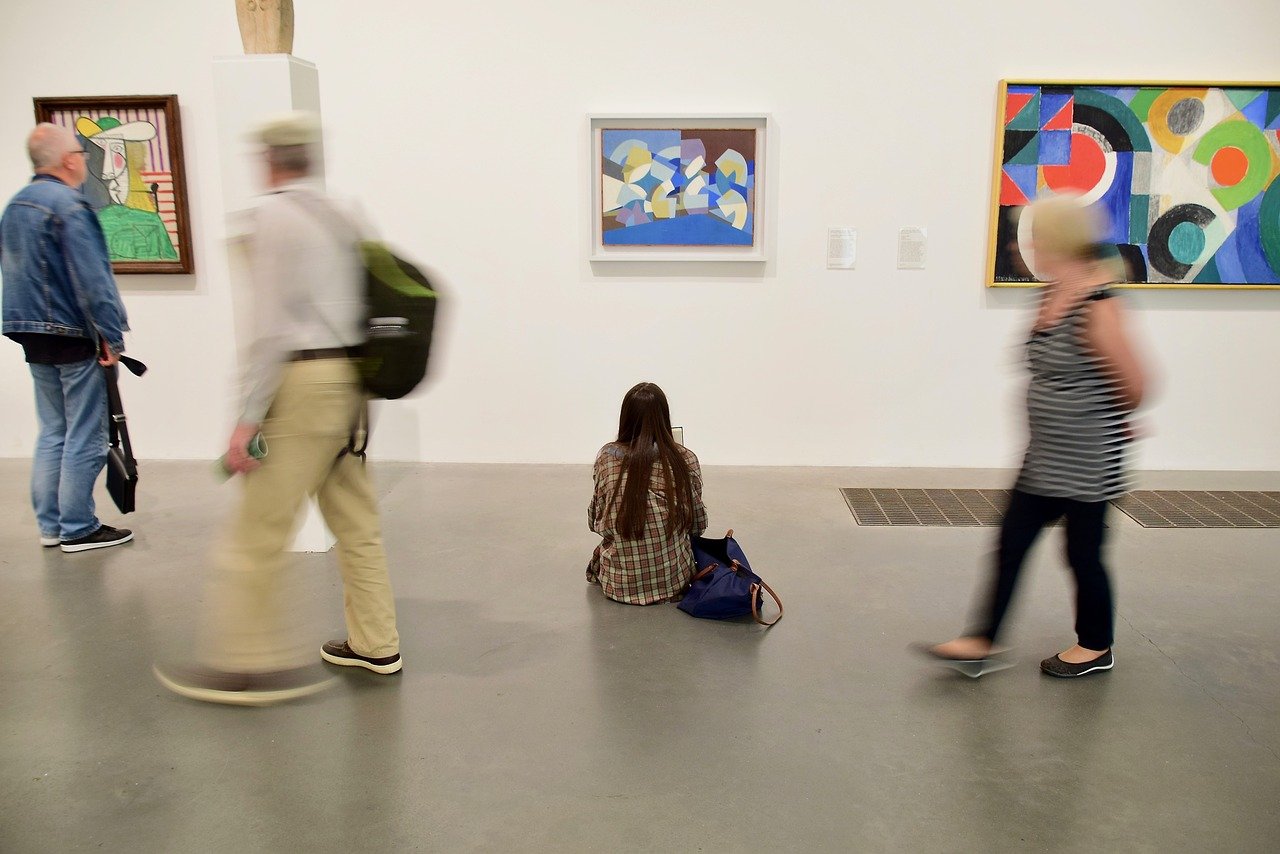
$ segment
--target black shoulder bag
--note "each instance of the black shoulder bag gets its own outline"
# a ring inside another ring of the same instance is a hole
[[[118,369],[114,366],[104,367],[107,386],[109,426],[109,442],[107,464],[107,489],[113,501],[122,513],[127,514],[135,510],[136,489],[138,480],[137,463],[133,453],[118,385]],[[120,361],[135,375],[142,376],[148,368],[139,361],[121,356]]]

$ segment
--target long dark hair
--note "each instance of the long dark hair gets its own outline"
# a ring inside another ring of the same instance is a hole
[[[617,523],[619,534],[625,539],[638,539],[644,534],[651,477],[655,461],[661,465],[663,495],[667,511],[667,535],[674,536],[689,532],[693,521],[693,495],[690,469],[672,435],[668,401],[662,390],[654,383],[642,382],[628,391],[622,403],[617,442],[625,451],[624,463],[625,483],[621,496]]]

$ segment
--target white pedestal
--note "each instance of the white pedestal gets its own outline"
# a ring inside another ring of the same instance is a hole
[[[245,227],[245,213],[265,186],[265,171],[259,146],[251,136],[264,122],[290,111],[305,110],[320,114],[318,70],[314,64],[288,55],[254,55],[214,59],[213,73],[224,210],[227,214],[227,241],[237,344],[242,358],[249,340],[247,282],[239,241]],[[336,541],[324,524],[314,501],[307,501],[305,517],[289,550],[297,552],[326,552]],[[317,184],[323,188],[323,143],[316,146],[314,176]]]
[[[295,535],[290,551],[307,553],[318,552],[326,552],[332,548],[336,540],[325,524],[314,500],[307,500],[305,507],[305,519]]]
[[[280,54],[227,57],[214,59],[213,69],[224,208],[230,214],[250,208],[255,197],[264,190],[265,171],[260,154],[262,148],[253,138],[254,132],[267,121],[294,110],[305,110],[320,115],[319,71],[314,64],[289,55]],[[322,143],[315,147],[314,177],[322,187],[324,179]]]

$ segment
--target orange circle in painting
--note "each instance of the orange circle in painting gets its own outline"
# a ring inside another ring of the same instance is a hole
[[[1215,153],[1211,162],[1211,168],[1213,177],[1218,184],[1225,187],[1237,185],[1245,176],[1249,165],[1247,156],[1241,149],[1233,146],[1226,146]]]

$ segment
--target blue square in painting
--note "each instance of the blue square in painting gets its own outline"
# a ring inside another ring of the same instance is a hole
[[[1067,165],[1070,159],[1071,141],[1071,132],[1066,130],[1040,131],[1039,136],[1039,146],[1038,163],[1042,165]]]
[[[1040,126],[1042,127],[1052,121],[1067,104],[1073,95],[1069,92],[1051,92],[1047,91],[1042,94],[1040,105]]]

